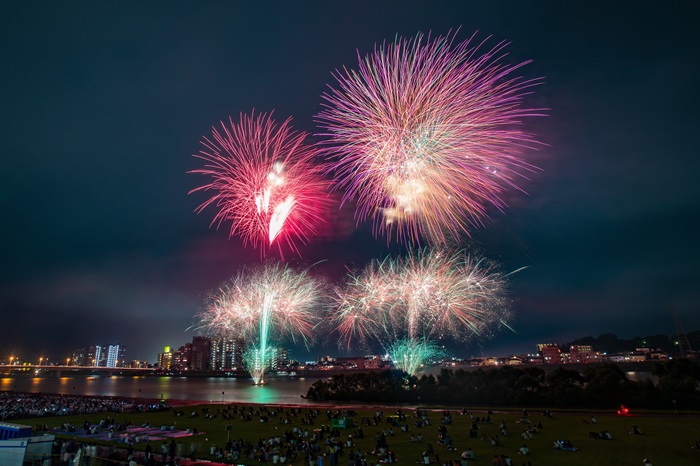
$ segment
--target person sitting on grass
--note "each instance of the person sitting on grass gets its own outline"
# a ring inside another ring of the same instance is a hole
[[[577,449],[573,446],[569,440],[563,440],[559,439],[554,442],[554,448],[557,449],[567,451],[576,451]]]
[[[631,430],[629,434],[640,435],[642,434],[642,432],[638,427],[637,425],[633,425]]]
[[[467,466],[467,462],[468,458],[466,450],[464,451],[463,451],[460,457],[460,461],[459,462],[460,466]]]
[[[523,444],[519,450],[519,454],[525,456],[527,456],[529,453],[529,449],[526,444]]]

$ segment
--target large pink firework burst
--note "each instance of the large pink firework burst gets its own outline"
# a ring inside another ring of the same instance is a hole
[[[483,223],[490,205],[504,210],[503,192],[510,187],[519,188],[516,181],[535,168],[523,158],[524,151],[537,145],[533,137],[521,129],[521,119],[542,114],[540,110],[523,108],[523,98],[540,80],[525,80],[513,75],[524,63],[509,65],[502,63],[506,42],[482,52],[483,43],[473,44],[473,39],[455,44],[455,34],[444,37],[417,36],[412,39],[397,38],[393,43],[380,45],[372,54],[359,59],[359,70],[345,70],[334,73],[339,85],[323,95],[325,108],[316,117],[329,141],[328,155],[332,162],[338,186],[345,189],[345,199],[357,199],[357,220],[373,219],[375,233],[410,243],[426,239],[435,244],[445,244]]]
[[[313,146],[304,143],[307,133],[292,130],[289,119],[279,125],[274,121],[271,114],[261,114],[248,116],[242,114],[237,124],[230,118],[228,126],[222,122],[221,129],[212,128],[212,136],[202,141],[203,149],[193,156],[205,161],[205,168],[190,171],[211,177],[210,182],[190,192],[211,191],[213,196],[198,207],[198,213],[213,204],[218,210],[212,222],[218,224],[231,221],[230,236],[239,235],[245,244],[250,243],[264,255],[271,246],[276,245],[282,255],[283,245],[298,253],[297,242],[305,243],[321,221],[324,208],[328,202],[327,191],[328,184],[315,161],[319,151]]]

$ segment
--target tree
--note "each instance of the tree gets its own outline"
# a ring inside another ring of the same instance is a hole
[[[597,407],[614,407],[627,402],[629,395],[628,381],[624,373],[617,365],[611,364],[602,364],[594,367],[588,368],[585,372],[586,385],[583,393],[586,401]]]
[[[578,371],[559,367],[546,377],[546,392],[549,397],[551,402],[559,406],[573,406],[580,405],[582,400],[583,383],[584,379]]]

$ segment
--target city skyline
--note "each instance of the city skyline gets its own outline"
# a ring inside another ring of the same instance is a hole
[[[192,335],[190,341],[171,342],[158,350],[158,354],[143,358],[128,357],[127,348],[120,343],[101,345],[89,345],[65,349],[57,354],[33,353],[13,353],[0,356],[0,365],[5,364],[26,365],[24,364],[67,365],[105,367],[113,367],[115,363],[109,364],[108,353],[118,354],[118,362],[124,367],[138,362],[138,367],[156,365],[163,367],[160,360],[165,354],[174,364],[176,355],[189,353],[189,358],[176,362],[203,368],[209,363],[207,370],[226,370],[235,365],[242,369],[242,358],[246,346],[244,340],[239,337],[228,337],[221,335]],[[467,360],[483,358],[500,359],[512,357],[528,357],[539,354],[544,356],[542,347],[551,347],[558,349],[573,347],[586,347],[610,355],[626,354],[641,349],[653,352],[659,350],[676,356],[696,358],[700,329],[686,332],[681,326],[679,334],[666,335],[662,334],[638,335],[631,338],[626,338],[607,332],[597,336],[583,335],[569,341],[542,340],[534,346],[515,353],[500,353],[460,356],[448,352],[439,356],[436,360]],[[371,348],[354,352],[346,351],[342,352],[330,347],[330,351],[312,353],[301,351],[302,357],[292,353],[288,347],[277,345],[274,352],[282,351],[287,359],[295,360],[301,363],[326,359],[350,359],[370,356],[391,359],[390,355],[383,351],[375,351]],[[95,353],[102,356],[95,357]]]
[[[335,69],[352,68],[379,43],[420,33],[442,35],[458,29],[457,38],[510,42],[508,62],[534,61],[519,72],[527,79],[545,78],[531,98],[530,106],[548,108],[548,116],[525,124],[546,146],[527,154],[538,170],[522,188],[529,194],[509,191],[504,212],[489,211],[490,218],[464,242],[500,263],[505,272],[526,268],[509,278],[509,294],[513,301],[512,331],[503,331],[490,340],[454,345],[454,355],[514,354],[547,340],[563,341],[609,331],[625,337],[674,332],[674,311],[686,329],[700,328],[700,295],[693,267],[700,255],[693,225],[700,208],[693,131],[700,119],[695,111],[700,73],[700,36],[693,23],[699,7],[686,1],[662,9],[630,2],[563,5],[553,1],[519,4],[499,2],[430,5],[414,2],[344,5],[327,3],[239,5],[217,2],[202,6],[174,2],[166,9],[146,4],[118,10],[88,2],[77,6],[45,5],[38,16],[31,6],[12,4],[0,22],[0,56],[7,65],[0,81],[3,126],[0,204],[3,212],[0,310],[4,351],[18,353],[60,351],[68,342],[121,341],[129,348],[129,359],[149,359],[166,345],[191,339],[191,327],[210,293],[246,265],[261,263],[259,253],[228,236],[228,227],[210,228],[211,216],[193,212],[207,197],[187,194],[202,181],[186,173],[199,167],[192,155],[199,150],[199,141],[223,120],[256,109],[291,121],[297,129],[318,134],[314,120]],[[404,246],[373,237],[368,222],[355,227],[352,209],[332,210],[320,236],[299,247],[301,258],[285,257],[291,263],[338,284],[349,270],[358,271],[371,260],[405,251]],[[312,345],[311,355],[326,349],[341,354],[329,338]]]

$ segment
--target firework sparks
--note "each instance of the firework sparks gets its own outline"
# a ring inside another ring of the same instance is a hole
[[[281,254],[283,246],[298,253],[297,242],[305,243],[322,219],[323,208],[329,203],[326,193],[328,184],[324,179],[320,169],[314,162],[319,150],[303,143],[308,134],[292,131],[289,119],[278,126],[269,114],[241,115],[239,124],[229,119],[229,127],[222,123],[222,129],[212,128],[212,138],[206,138],[202,141],[203,149],[193,156],[205,161],[205,168],[190,171],[211,177],[210,182],[191,191],[212,191],[214,195],[197,208],[198,214],[212,204],[219,209],[212,222],[218,225],[231,221],[230,236],[239,235],[245,244],[250,243],[264,255],[267,249],[276,244]]]
[[[501,43],[481,55],[481,44],[473,45],[471,39],[454,45],[455,36],[402,39],[381,46],[359,62],[359,70],[335,72],[338,85],[323,95],[325,109],[316,117],[329,140],[328,156],[332,160],[338,186],[345,189],[345,200],[357,199],[357,220],[372,219],[375,231],[411,243],[423,237],[436,244],[444,244],[482,222],[490,205],[504,210],[503,192],[509,187],[517,187],[516,181],[534,168],[523,159],[524,150],[537,144],[532,136],[521,130],[518,126],[523,118],[542,114],[540,110],[522,108],[523,97],[541,80],[524,80],[512,74],[525,64],[509,65],[500,63],[507,44]]]
[[[283,265],[274,264],[243,271],[222,286],[210,299],[205,311],[201,314],[199,327],[215,334],[221,334],[242,338],[247,346],[244,361],[256,384],[263,383],[265,370],[269,365],[269,357],[273,341],[290,340],[294,343],[300,342],[307,344],[312,336],[312,331],[320,319],[319,312],[322,306],[321,292],[322,286],[321,282],[311,277],[306,271],[297,272]]]
[[[503,275],[496,271],[495,265],[485,259],[459,253],[453,254],[432,250],[424,250],[401,258],[371,262],[361,274],[351,276],[345,289],[337,291],[336,330],[348,346],[356,339],[363,342],[378,340],[392,356],[403,360],[406,367],[418,367],[429,354],[436,355],[434,340],[441,339],[465,340],[474,335],[487,336],[495,326],[501,326],[506,322],[509,314]]]
[[[255,385],[261,385],[265,383],[264,374],[271,368],[272,364],[274,349],[269,347],[263,348],[257,345],[249,345],[245,350],[242,356],[242,362],[244,367],[250,374],[253,379]]]
[[[410,374],[415,375],[426,362],[444,355],[444,350],[435,342],[428,340],[420,340],[402,339],[390,343],[386,349],[389,356],[396,368],[404,371]]]

